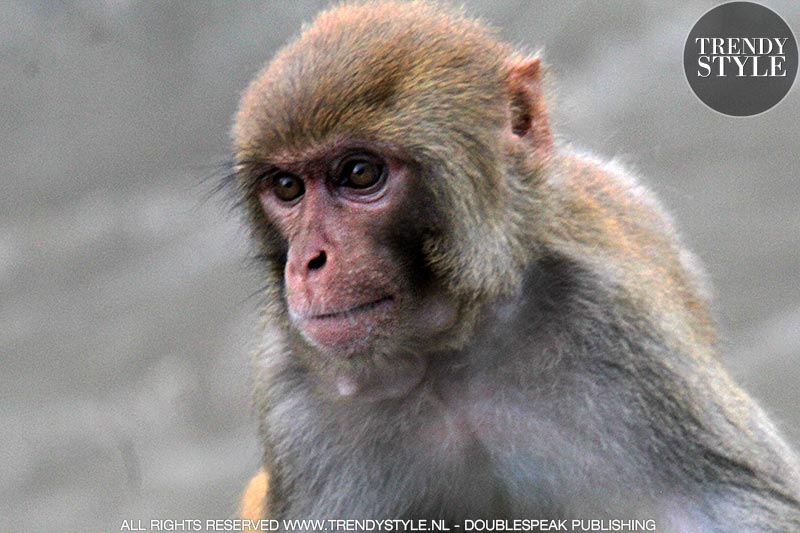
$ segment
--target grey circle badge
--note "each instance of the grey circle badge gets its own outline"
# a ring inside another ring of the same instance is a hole
[[[779,103],[789,91],[795,79],[798,68],[798,50],[796,40],[790,28],[782,18],[767,7],[751,2],[730,2],[713,8],[700,18],[690,32],[684,47],[684,70],[690,86],[699,99],[716,111],[731,116],[751,116],[764,112]]]

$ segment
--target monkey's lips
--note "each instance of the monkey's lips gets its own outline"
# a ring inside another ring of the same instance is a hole
[[[394,296],[387,295],[365,303],[358,304],[343,310],[301,316],[296,318],[297,324],[304,334],[312,341],[320,345],[331,346],[351,346],[357,344],[377,328],[391,319],[391,309],[394,305]]]

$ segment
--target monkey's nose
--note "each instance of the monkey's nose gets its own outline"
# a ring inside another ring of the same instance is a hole
[[[325,251],[321,251],[313,258],[308,262],[308,268],[309,272],[321,269],[325,265],[327,258]]]
[[[287,259],[287,263],[285,269],[286,278],[288,282],[303,284],[311,280],[319,278],[324,272],[323,268],[328,262],[328,254],[322,247],[309,250],[294,250],[290,249]]]

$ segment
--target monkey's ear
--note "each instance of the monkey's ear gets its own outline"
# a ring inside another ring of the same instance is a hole
[[[511,119],[511,128],[513,133],[519,137],[528,139],[537,151],[549,152],[552,145],[552,139],[544,96],[544,91],[541,58],[538,54],[531,57],[517,57],[509,60],[507,64],[507,84],[510,97]]]

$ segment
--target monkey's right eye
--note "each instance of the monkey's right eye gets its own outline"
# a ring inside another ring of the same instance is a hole
[[[280,173],[272,178],[272,189],[276,197],[282,201],[287,202],[293,201],[303,195],[305,191],[304,182],[296,176],[288,173]]]

